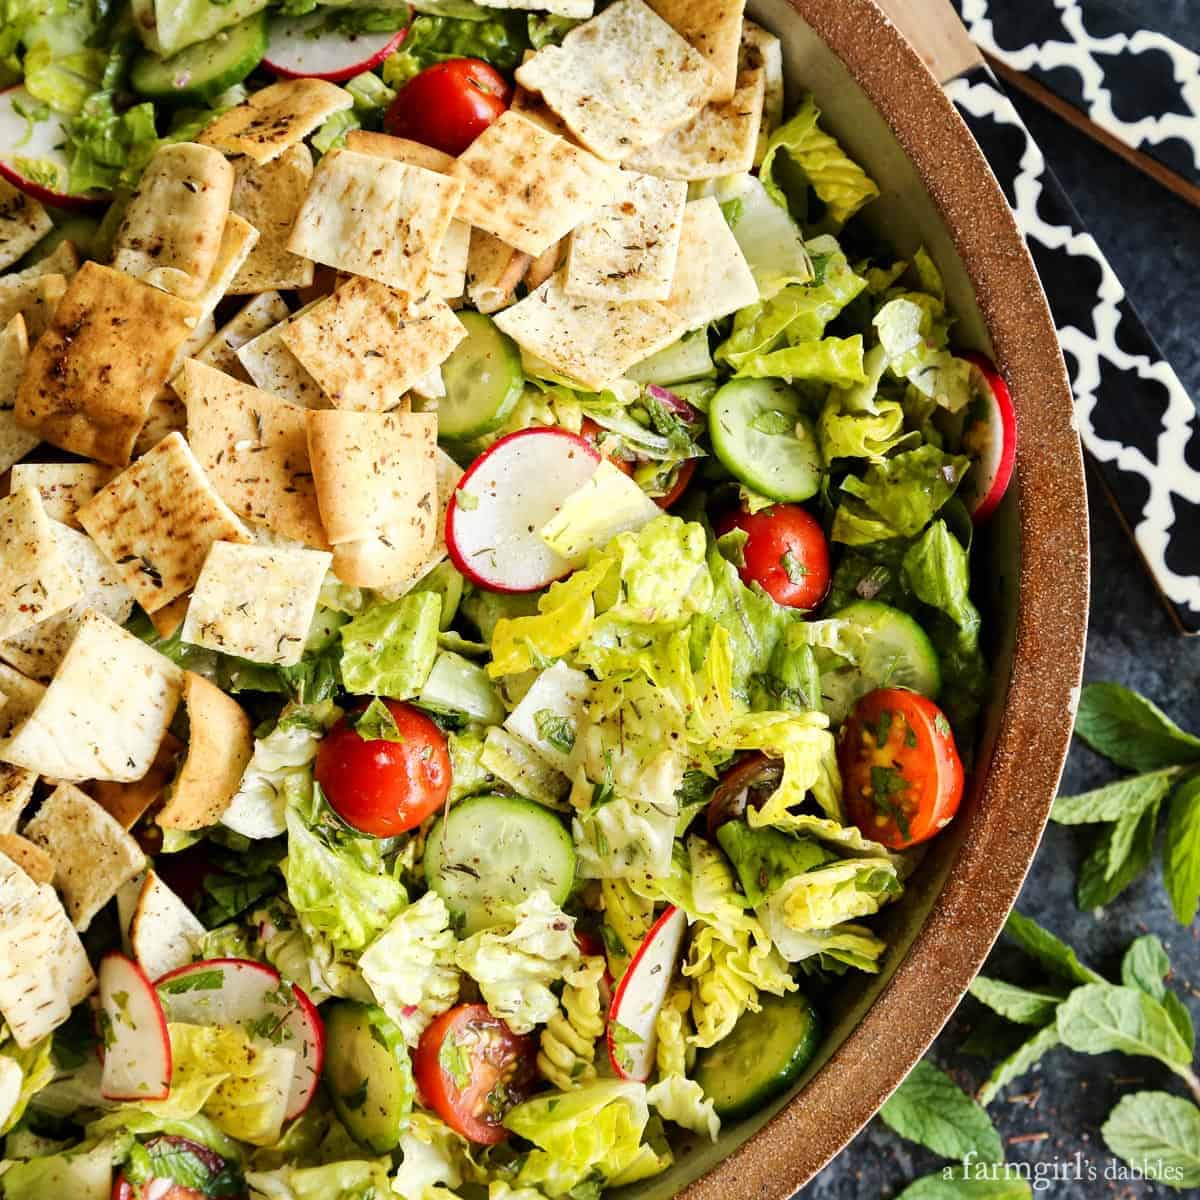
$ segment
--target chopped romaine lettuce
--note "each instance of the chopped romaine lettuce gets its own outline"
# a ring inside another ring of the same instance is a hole
[[[442,598],[432,591],[411,592],[393,602],[379,602],[369,605],[341,629],[341,673],[346,690],[363,695],[381,696],[402,700],[417,696],[428,678],[438,652],[438,636]]]

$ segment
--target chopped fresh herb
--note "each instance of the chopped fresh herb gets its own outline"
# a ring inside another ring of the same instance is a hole
[[[800,584],[809,576],[809,569],[800,561],[792,550],[788,549],[784,552],[779,561],[781,566],[790,582],[794,584]]]
[[[539,736],[555,748],[568,755],[574,747],[575,739],[575,732],[571,721],[548,708],[535,711],[534,720]]]
[[[380,698],[374,698],[364,711],[351,719],[352,727],[364,741],[376,741],[380,740],[401,743],[405,740],[389,707]]]

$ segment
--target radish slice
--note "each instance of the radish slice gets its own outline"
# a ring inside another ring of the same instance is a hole
[[[0,175],[42,203],[71,209],[90,208],[109,199],[108,195],[100,193],[72,194],[68,192],[69,163],[65,148],[69,144],[63,122],[19,85],[0,91]],[[21,113],[45,113],[33,122]]]
[[[311,77],[335,82],[345,80],[374,68],[397,49],[406,36],[407,28],[392,32],[355,34],[321,30],[328,17],[323,10],[302,17],[275,17],[269,27],[268,46],[263,65],[277,75],[286,78]]]
[[[101,1028],[104,1053],[100,1090],[105,1099],[114,1101],[159,1100],[168,1097],[173,1070],[173,1062],[167,1025],[162,1006],[153,986],[136,962],[114,950],[103,957],[99,970],[99,992],[101,1008]]]
[[[295,1051],[295,1071],[289,1091],[285,1116],[289,1120],[306,1110],[319,1084],[324,1056],[324,1027],[318,1012],[302,989],[284,982],[272,967],[255,961],[239,959],[211,959],[191,963],[157,979],[155,986],[171,1021],[208,1025],[242,1026],[254,1039]]]
[[[1003,498],[1011,479],[1014,466],[1017,437],[1015,411],[1007,385],[986,356],[973,352],[966,352],[959,356],[972,363],[972,400],[967,411],[963,437],[963,447],[973,460],[961,486],[960,495],[976,524],[981,524],[990,517]]]
[[[518,431],[501,439],[476,459],[462,477],[447,509],[446,538],[450,556],[457,569],[475,584],[494,591],[510,593],[533,592],[570,573],[570,563],[542,541],[537,533],[560,509],[565,500],[586,483],[596,471],[601,456],[586,439],[557,427],[538,427]]]
[[[688,920],[683,910],[669,906],[648,932],[617,987],[609,1013],[606,1038],[610,1061],[619,1078],[645,1083],[654,1069],[657,1043],[656,1020],[666,999],[679,957]]]

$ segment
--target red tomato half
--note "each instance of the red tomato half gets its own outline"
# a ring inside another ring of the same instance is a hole
[[[664,509],[669,509],[682,495],[689,485],[694,474],[698,459],[685,459],[679,466],[670,487],[664,495],[655,498],[656,505]]]
[[[579,433],[586,440],[597,449],[601,449],[602,443],[608,431],[590,418],[585,417],[582,421]],[[606,458],[621,471],[628,476],[632,476],[634,463],[615,455],[605,454]]]
[[[347,824],[364,833],[387,838],[411,829],[445,803],[451,783],[451,768],[446,739],[436,725],[419,710],[398,701],[383,700],[393,717],[400,740],[364,739],[353,726],[354,717],[340,719],[322,741],[315,764],[315,776],[332,808]]]
[[[858,702],[839,732],[838,756],[847,813],[865,836],[898,851],[922,842],[938,834],[957,813],[963,790],[964,772],[948,720],[935,703],[917,693],[899,688],[877,689]]]
[[[819,522],[805,509],[791,504],[777,504],[753,514],[738,510],[724,517],[717,525],[716,531],[720,536],[736,527],[745,531],[748,536],[744,551],[744,564],[739,573],[746,585],[756,581],[778,604],[808,610],[818,606],[827,594],[831,578],[829,547]]]
[[[387,133],[420,142],[457,157],[508,108],[513,91],[505,78],[487,63],[477,59],[465,58],[445,61],[425,69],[404,85],[390,105],[383,121]]]
[[[509,1108],[524,1099],[535,1079],[536,1044],[532,1037],[515,1035],[502,1020],[492,1015],[484,1003],[458,1005],[437,1018],[423,1033],[413,1057],[414,1075],[423,1100],[452,1128],[470,1140],[482,1144],[496,1144],[509,1136],[501,1121]]]

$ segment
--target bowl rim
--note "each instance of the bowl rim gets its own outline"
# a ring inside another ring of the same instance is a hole
[[[1015,472],[1020,532],[1019,607],[1010,679],[987,773],[966,813],[960,850],[939,894],[900,965],[863,1018],[796,1097],[754,1135],[677,1194],[687,1200],[790,1197],[840,1152],[870,1119],[942,1030],[1002,929],[1038,848],[1068,750],[1081,677],[1087,624],[1089,571],[1088,514],[1081,445],[1073,421],[1073,401],[1058,338],[1034,264],[998,183],[968,129],[924,62],[874,0],[789,0],[792,8],[840,59],[886,122],[917,171],[961,258],[1016,408],[1018,427],[1030,433],[1019,441]]]

